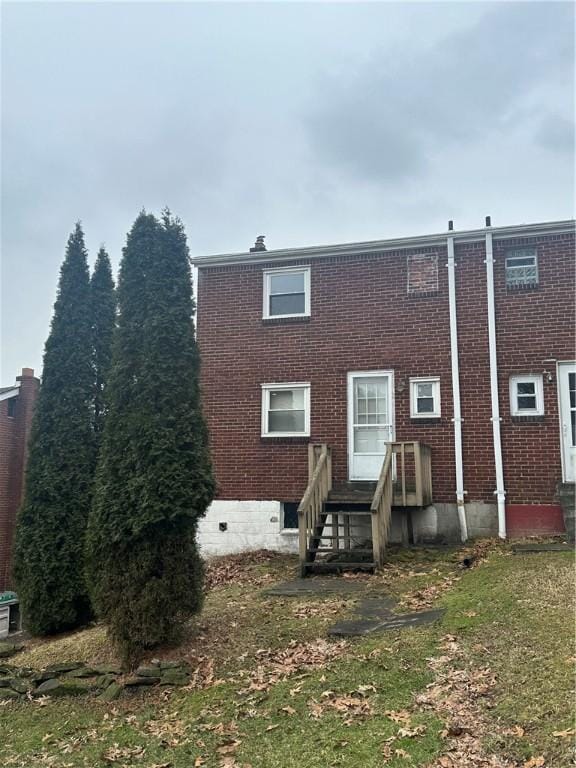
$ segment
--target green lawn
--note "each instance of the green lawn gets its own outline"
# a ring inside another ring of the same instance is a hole
[[[448,765],[458,750],[482,749],[486,756],[509,757],[518,765],[530,764],[558,768],[573,765],[571,729],[573,725],[574,562],[570,554],[513,555],[498,546],[475,568],[462,571],[456,550],[393,552],[388,567],[375,577],[359,577],[365,593],[391,592],[407,607],[445,606],[445,618],[436,625],[347,642],[325,641],[326,627],[350,613],[356,596],[302,599],[264,597],[262,588],[295,572],[295,560],[285,557],[252,559],[241,571],[238,565],[210,590],[202,620],[191,629],[184,649],[167,652],[163,656],[186,656],[200,671],[197,689],[149,690],[106,704],[91,698],[8,704],[0,708],[0,766],[12,766],[186,768],[293,768],[327,768],[339,766],[366,768]],[[77,658],[90,662],[113,660],[103,630],[97,627],[56,640],[36,644],[13,660],[22,665],[41,666],[57,660]],[[455,719],[478,724],[475,734],[454,736],[449,725]],[[458,712],[449,711],[454,694],[464,695]],[[438,695],[437,707],[427,700]]]

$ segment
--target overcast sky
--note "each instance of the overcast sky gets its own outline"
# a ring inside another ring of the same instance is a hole
[[[10,384],[24,365],[39,370],[67,236],[79,218],[83,222],[92,264],[100,243],[106,243],[116,268],[127,230],[142,207],[157,213],[166,204],[185,222],[192,254],[247,250],[258,234],[266,234],[269,248],[382,238],[442,231],[451,217],[457,229],[481,226],[487,213],[496,225],[570,218],[574,207],[574,9],[570,3],[225,3],[3,2],[2,11],[1,385]]]

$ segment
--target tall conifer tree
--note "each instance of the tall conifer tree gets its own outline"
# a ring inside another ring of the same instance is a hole
[[[87,569],[92,598],[98,614],[108,623],[110,635],[122,654],[126,666],[133,666],[145,650],[177,639],[183,623],[202,607],[202,569],[195,542],[197,523],[213,497],[214,486],[201,407],[199,384],[199,360],[194,334],[190,262],[182,224],[165,212],[161,221],[143,211],[132,226],[124,249],[118,284],[119,313],[108,392],[108,412],[97,474],[95,497],[87,532]]]
[[[17,521],[15,556],[15,576],[26,627],[34,634],[45,635],[81,625],[90,617],[90,605],[83,575],[83,543],[92,490],[94,455],[91,409],[93,393],[90,316],[89,309],[89,272],[82,228],[78,223],[68,241],[65,258],[61,268],[59,285],[50,332],[45,347],[42,380],[30,439],[24,503]]]
[[[96,443],[99,444],[104,424],[105,410],[105,391],[111,365],[112,349],[112,343],[116,317],[116,300],[111,265],[107,252],[102,246],[98,253],[90,284],[90,297],[93,355],[94,379],[94,428]]]

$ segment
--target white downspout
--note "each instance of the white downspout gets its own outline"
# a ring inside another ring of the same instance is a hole
[[[506,534],[505,500],[506,494],[504,487],[503,467],[501,443],[498,384],[495,309],[493,263],[494,265],[493,252],[492,232],[486,232],[486,259],[487,299],[490,375],[493,439],[496,480],[496,491],[498,515],[498,536],[505,540]],[[490,218],[486,217],[486,225],[490,227]]]
[[[456,485],[456,493],[458,516],[460,529],[461,541],[465,542],[468,537],[464,492],[462,449],[462,425],[460,395],[458,349],[455,281],[454,237],[450,235],[447,239],[449,298],[450,341],[451,355],[451,375],[452,379],[454,439],[455,451]]]

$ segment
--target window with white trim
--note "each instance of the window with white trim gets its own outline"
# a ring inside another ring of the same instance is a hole
[[[310,316],[310,267],[300,267],[296,268],[284,268],[265,270],[263,274],[263,319],[278,318],[301,317]]]
[[[441,416],[440,393],[440,377],[419,377],[410,379],[410,409],[412,418],[437,418]]]
[[[281,437],[310,436],[310,383],[297,383],[295,384],[262,384],[262,437]]]
[[[511,410],[512,416],[540,416],[544,414],[543,383],[543,379],[542,375],[515,375],[510,378],[510,388]]]
[[[506,287],[513,288],[534,285],[538,285],[538,269],[537,252],[535,248],[518,248],[518,249],[507,250],[505,263],[506,271]]]

